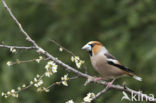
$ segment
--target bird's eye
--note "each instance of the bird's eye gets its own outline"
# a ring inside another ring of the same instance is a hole
[[[92,48],[96,45],[95,42],[94,44],[90,44]]]

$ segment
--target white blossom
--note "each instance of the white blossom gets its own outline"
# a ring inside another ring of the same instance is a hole
[[[62,81],[66,81],[69,80],[68,74],[67,74],[62,77],[61,78]]]
[[[72,100],[68,100],[68,101],[64,103],[74,103],[74,101]]]
[[[88,93],[86,97],[84,97],[83,101],[84,99],[84,102],[90,103],[95,96],[95,94],[93,93]]]
[[[38,74],[35,76],[38,78],[41,76]]]
[[[52,61],[50,61],[46,64],[45,69],[46,69],[45,76],[50,77],[52,74],[57,72],[58,65],[57,65]]]
[[[49,89],[48,89],[44,87],[43,86],[43,90],[46,92],[49,92]]]
[[[3,92],[0,94],[3,96],[6,94]]]
[[[42,59],[43,61],[43,57],[41,56],[40,55],[38,59],[36,59],[37,64],[38,62],[39,64]]]
[[[74,62],[75,60],[75,59],[72,55],[71,57],[71,61]]]
[[[40,80],[34,84],[35,87],[39,87],[43,84],[43,80]]]
[[[10,61],[8,61],[7,64],[9,66],[11,66],[13,63]]]
[[[44,87],[41,87],[37,88],[38,93],[39,92],[44,92],[42,91],[46,92],[50,92],[48,91],[50,90]]]
[[[20,91],[21,91],[21,87],[18,87],[17,90]]]
[[[15,89],[10,90],[12,91],[7,91],[5,94],[3,91],[1,95],[5,97],[6,99],[8,96],[12,96],[18,98],[18,93],[19,92],[15,91]]]
[[[75,60],[80,60],[79,56],[75,56]]]
[[[41,56],[39,56],[39,59],[43,60],[43,57]]]
[[[34,78],[34,82],[37,82],[38,81],[37,78]]]
[[[62,83],[64,86],[68,86],[67,80],[68,82],[69,79],[68,74],[64,75],[62,78],[61,76]]]
[[[37,83],[34,84],[35,87],[39,87]]]
[[[17,52],[16,51],[16,49],[12,47],[11,46],[10,51],[13,53]]]
[[[36,59],[36,62],[39,63],[40,63],[40,59]]]
[[[48,71],[45,72],[45,76],[50,77],[52,74],[52,72],[48,70]]]
[[[13,89],[12,88],[11,93],[15,93],[15,90]]]
[[[6,95],[3,97],[7,98],[9,96]]]
[[[33,81],[30,81],[31,86],[33,83]]]
[[[75,63],[78,69],[79,68],[80,68],[83,63],[84,65],[84,61],[82,60],[77,56],[72,56],[71,59],[72,62],[76,62]]]
[[[27,86],[24,84],[21,86],[24,88]]]
[[[81,66],[81,62],[76,62],[77,69],[78,68],[82,67]]]
[[[11,92],[9,91],[8,90],[7,95],[11,95]]]
[[[62,52],[63,50],[62,46],[61,48],[60,46],[59,51]]]
[[[57,72],[58,65],[54,64],[52,67],[52,72],[55,73]]]
[[[62,81],[62,83],[64,86],[68,86],[68,85],[67,81]]]
[[[38,84],[39,86],[43,84],[43,80],[39,80]]]

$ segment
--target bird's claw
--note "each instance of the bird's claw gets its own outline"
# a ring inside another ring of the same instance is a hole
[[[106,88],[107,88],[111,87],[113,83],[115,80],[114,78],[111,82],[108,82]]]
[[[95,77],[94,79],[94,83],[95,82],[102,80],[102,78],[100,77]]]
[[[107,88],[111,87],[113,83],[112,82],[108,82],[106,88]]]
[[[88,77],[88,78],[85,83],[84,85],[86,86],[88,84],[93,81],[94,82],[96,82],[102,80],[102,78],[100,77]]]

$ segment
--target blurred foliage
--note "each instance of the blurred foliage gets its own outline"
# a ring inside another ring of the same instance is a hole
[[[72,51],[77,55],[84,59],[88,68],[88,73],[92,75],[97,75],[91,66],[88,54],[80,49],[87,41],[96,40],[101,41],[108,49],[115,56],[124,64],[133,69],[137,74],[143,78],[142,82],[135,81],[134,79],[126,77],[116,81],[115,84],[121,84],[125,81],[128,86],[129,87],[136,90],[141,90],[148,94],[153,92],[156,97],[156,89],[155,85],[156,75],[156,14],[156,0],[21,0],[6,0],[7,3],[30,36],[42,47],[56,57],[74,67],[76,66],[70,61],[70,55],[64,52],[60,52],[58,47],[50,42],[49,39],[54,39],[65,47]],[[39,65],[36,63],[26,63],[9,67],[6,65],[7,61],[16,61],[16,59],[27,60],[34,58],[38,58],[39,55],[35,54],[35,51],[19,51],[15,54],[11,54],[8,49],[0,48],[0,92],[9,90],[20,86],[24,83],[29,83],[37,74],[41,74],[45,71],[44,67],[47,62],[43,62]],[[84,84],[85,80],[81,78],[76,80],[70,81],[68,87],[60,86],[54,86],[49,93],[38,93],[34,87],[20,93],[19,98],[17,99],[11,97],[7,99],[0,97],[0,103],[63,103],[68,100],[71,99],[79,103],[88,92],[92,92],[96,93],[101,90],[104,86],[92,83],[85,87]],[[31,44],[26,41],[23,35],[5,10],[0,2],[0,42],[10,45],[21,45],[30,46]],[[110,90],[94,102],[99,103],[110,103],[119,102],[122,96],[122,92]],[[68,72],[63,69],[59,65],[59,72],[48,79],[45,79],[45,87],[52,83],[61,79],[59,78]],[[79,70],[84,72],[84,68]],[[125,99],[123,102],[127,102]],[[68,75],[72,76],[73,74]]]

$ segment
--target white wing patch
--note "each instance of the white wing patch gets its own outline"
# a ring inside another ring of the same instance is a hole
[[[107,59],[108,62],[113,62],[114,64],[118,64],[119,63],[118,60],[112,59]]]

